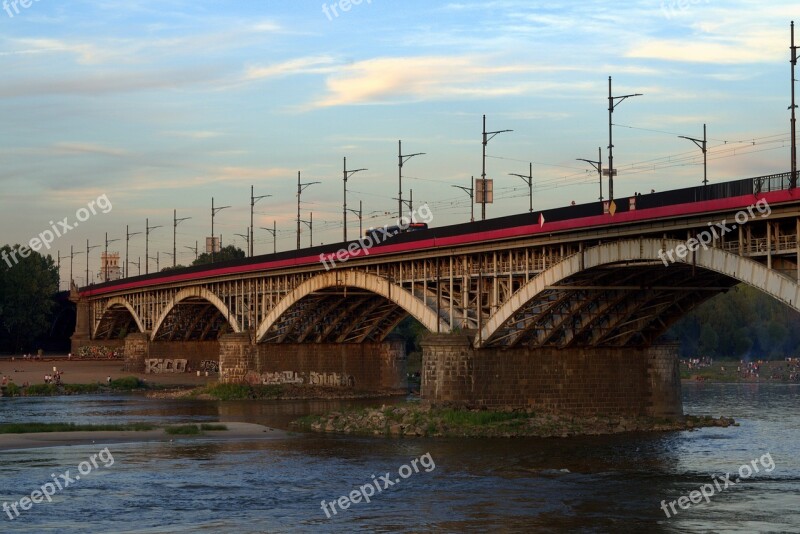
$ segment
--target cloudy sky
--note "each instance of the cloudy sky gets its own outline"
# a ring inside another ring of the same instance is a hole
[[[146,217],[155,226],[150,242],[151,256],[160,253],[161,266],[171,263],[173,209],[188,220],[178,226],[179,263],[189,263],[195,254],[187,249],[211,233],[211,201],[232,207],[217,214],[215,229],[225,243],[246,247],[241,237],[249,224],[250,185],[257,195],[273,195],[256,204],[256,227],[278,226],[278,250],[295,248],[296,172],[302,171],[303,181],[320,181],[302,193],[303,219],[313,213],[315,245],[342,240],[342,166],[369,169],[353,175],[348,183],[348,207],[363,203],[365,227],[384,225],[397,212],[397,141],[402,139],[404,153],[426,152],[404,166],[403,196],[430,205],[437,226],[469,219],[469,196],[451,185],[469,186],[471,175],[480,176],[482,115],[486,113],[489,131],[512,129],[488,143],[487,175],[495,180],[495,203],[486,209],[490,217],[527,210],[527,184],[509,173],[525,174],[533,162],[535,209],[598,199],[597,173],[575,158],[595,159],[600,145],[606,161],[608,138],[608,76],[613,76],[613,94],[644,93],[621,103],[614,113],[615,166],[620,169],[614,196],[695,185],[702,180],[702,153],[691,143],[676,136],[702,137],[703,123],[708,123],[710,181],[719,181],[785,171],[789,169],[789,22],[800,15],[797,2],[725,0],[632,0],[628,2],[506,0],[471,2],[365,0],[344,12],[337,3],[299,0],[222,2],[163,0],[158,2],[35,0],[27,8],[9,1],[0,12],[0,116],[1,243],[23,243],[93,200],[105,194],[114,206],[110,213],[95,215],[53,243],[52,256],[102,243],[106,232],[117,241],[109,248],[124,253],[125,230],[144,232]],[[272,238],[265,230],[256,230],[256,254],[271,251]],[[131,258],[145,257],[142,235],[130,240]],[[86,256],[75,256],[76,279],[83,276]],[[358,219],[350,213],[350,237],[358,233]],[[99,249],[92,251],[91,271],[99,265]],[[68,280],[68,258],[61,279]]]

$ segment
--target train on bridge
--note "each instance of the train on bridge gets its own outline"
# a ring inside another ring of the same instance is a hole
[[[333,258],[345,250],[348,259],[388,255],[397,255],[424,250],[517,238],[522,236],[551,235],[578,230],[637,223],[644,221],[734,210],[749,206],[758,198],[766,198],[772,204],[793,200],[797,194],[790,186],[791,173],[783,173],[619,198],[612,201],[599,201],[434,228],[417,223],[411,232],[393,232],[390,237],[378,240],[367,248],[363,247],[365,238],[360,238],[361,246],[350,246],[360,241],[337,243],[258,256],[250,258],[145,275],[80,288],[81,295],[90,297],[121,291],[172,283],[317,264],[326,258]]]

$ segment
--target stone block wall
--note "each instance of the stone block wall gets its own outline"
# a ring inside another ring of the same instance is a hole
[[[474,350],[471,346],[472,336],[461,334],[446,335],[428,335],[423,342],[422,398],[435,404],[450,403],[478,407],[520,407],[548,412],[571,413],[583,415],[648,415],[674,417],[682,415],[679,378],[675,373],[677,369],[677,352],[668,346],[641,350],[600,348],[556,349],[486,349]]]

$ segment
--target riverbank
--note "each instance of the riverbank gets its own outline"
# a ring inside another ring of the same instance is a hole
[[[629,432],[656,432],[690,430],[703,427],[718,427],[738,426],[732,418],[721,418],[687,416],[681,421],[645,417],[625,418],[614,416],[583,416],[544,414],[524,410],[506,411],[473,410],[454,408],[434,408],[428,405],[406,403],[400,405],[331,412],[323,415],[312,415],[296,420],[293,424],[296,428],[314,432],[377,436],[408,437],[564,437],[583,435],[599,435]]]
[[[690,366],[686,359],[680,361],[680,375],[682,380],[689,381],[702,381],[736,383],[800,383],[800,360],[794,359],[790,361],[782,360],[745,362],[722,360],[716,360],[709,364],[694,364]]]
[[[104,431],[46,432],[15,434],[0,434],[0,451],[46,447],[81,445],[108,445],[122,443],[151,442],[169,442],[189,440],[217,440],[237,442],[244,440],[280,439],[289,436],[286,432],[262,425],[250,423],[224,422],[225,430],[203,430],[197,433],[170,432],[170,427],[155,428],[151,430],[131,431]]]

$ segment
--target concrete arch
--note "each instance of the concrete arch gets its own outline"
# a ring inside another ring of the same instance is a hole
[[[241,328],[235,316],[218,296],[204,287],[194,286],[182,290],[177,293],[165,307],[155,324],[150,335],[151,340],[155,340],[156,336],[169,313],[182,301],[192,297],[204,299],[216,307],[219,312],[226,318],[234,333],[241,333]]]
[[[680,245],[686,245],[685,241],[666,239],[636,239],[616,242],[593,247],[571,256],[543,272],[519,290],[492,315],[473,339],[474,347],[480,347],[505,325],[515,312],[551,286],[573,275],[589,269],[605,265],[629,262],[643,263],[650,262],[663,266],[664,251],[673,251]],[[676,262],[694,266],[722,274],[758,289],[800,312],[800,286],[797,282],[778,272],[750,259],[716,248],[701,249],[688,253],[684,259],[679,259],[673,252]]]
[[[141,319],[132,306],[124,297],[113,297],[107,302],[100,319],[93,327],[92,338],[94,339],[102,322],[102,318],[105,317],[105,313],[111,308],[115,306],[123,306],[129,311],[137,325],[139,332],[145,332]]]
[[[392,284],[386,279],[373,274],[357,271],[351,271],[331,270],[305,281],[283,298],[269,313],[258,328],[256,339],[261,341],[269,330],[280,318],[287,311],[300,300],[314,292],[333,287],[348,287],[366,290],[381,296],[396,304],[414,317],[431,332],[450,333],[450,326],[431,309],[420,300],[404,289]]]

